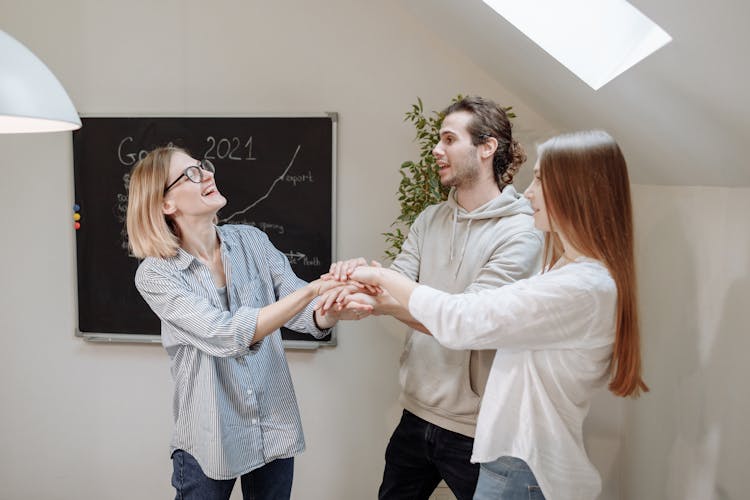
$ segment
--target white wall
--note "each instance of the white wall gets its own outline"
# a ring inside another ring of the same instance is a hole
[[[236,114],[340,112],[337,255],[382,257],[384,248],[382,234],[397,214],[396,192],[400,162],[416,157],[412,128],[401,120],[418,95],[430,109],[441,108],[458,92],[482,94],[515,107],[520,141],[551,135],[552,126],[421,24],[395,1],[178,1],[0,0],[0,26],[41,57],[64,84],[81,114]],[[71,135],[67,134],[0,136],[1,167],[0,206],[7,222],[0,253],[4,265],[0,343],[0,498],[93,499],[170,498],[168,444],[171,428],[171,385],[167,356],[159,346],[89,344],[72,337],[76,324]],[[387,318],[340,326],[338,347],[316,351],[288,353],[309,448],[297,461],[293,497],[308,500],[374,498],[382,471],[384,446],[399,414],[397,368],[404,328]]]
[[[431,32],[396,0],[376,2],[338,0],[255,2],[245,0],[133,2],[0,0],[0,27],[23,42],[48,64],[66,87],[81,113],[183,114],[340,112],[337,255],[381,257],[385,246],[381,236],[397,213],[398,164],[417,155],[411,127],[401,119],[418,94],[429,108],[440,108],[457,92],[485,94],[516,108],[519,137],[527,147],[556,128]],[[167,447],[171,428],[169,359],[159,346],[88,344],[72,336],[76,325],[71,141],[68,133],[30,136],[0,136],[0,207],[6,218],[0,256],[4,264],[0,306],[0,498],[97,499],[167,498],[172,495]],[[750,337],[742,313],[750,304],[750,231],[745,220],[750,208],[749,190],[634,186],[643,327],[644,367],[652,392],[638,401],[617,400],[603,391],[595,401],[586,427],[588,452],[605,477],[603,499],[742,499],[742,467],[748,463],[748,398],[743,361]],[[396,370],[404,329],[391,320],[378,318],[341,326],[337,348],[288,353],[309,447],[297,462],[293,497],[308,500],[373,498],[380,479],[384,447],[399,413]]]
[[[635,186],[634,194],[638,242],[638,255],[645,376],[652,393],[625,405],[622,498],[670,500],[747,499],[746,472],[750,457],[750,393],[748,386],[747,354],[750,350],[750,330],[746,316],[750,308],[750,225],[747,218],[750,211],[750,189]]]

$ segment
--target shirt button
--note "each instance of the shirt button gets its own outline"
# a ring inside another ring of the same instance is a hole
[[[248,395],[252,395],[253,394],[253,390],[251,389],[247,389],[247,391],[246,391]]]
[[[253,420],[252,418],[252,424],[254,425],[258,423],[258,420],[254,418]]]

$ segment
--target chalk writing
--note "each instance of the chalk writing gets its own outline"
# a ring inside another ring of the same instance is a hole
[[[284,177],[284,181],[290,183],[295,187],[299,183],[314,183],[312,171],[309,171],[306,173],[295,175],[287,175]]]
[[[301,252],[292,250],[284,253],[289,261],[290,265],[316,266],[320,266],[321,264],[319,257],[315,256],[309,256]]]
[[[205,141],[209,143],[208,149],[203,156],[206,159],[216,159],[243,160],[255,160],[256,158],[252,156],[253,137],[251,135],[244,144],[241,151],[238,151],[242,142],[238,137],[224,138],[216,138],[212,136],[208,136]],[[244,149],[247,149],[247,156],[244,156]],[[239,153],[243,153],[243,155],[238,156]]]
[[[280,181],[282,181],[292,167],[302,145],[298,145],[291,159],[281,175],[275,178],[273,182],[265,194],[243,209],[233,213],[227,217],[220,220],[220,222],[225,223],[231,220],[235,217],[243,214],[247,212],[264,200],[268,198],[275,187]]]

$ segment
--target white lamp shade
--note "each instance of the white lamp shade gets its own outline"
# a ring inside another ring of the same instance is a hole
[[[81,121],[70,98],[57,79],[41,60],[17,40],[0,30],[0,133],[48,132],[74,130],[81,127]]]

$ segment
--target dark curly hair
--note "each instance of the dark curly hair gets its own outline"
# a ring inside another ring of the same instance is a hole
[[[486,142],[488,138],[493,137],[497,140],[498,145],[493,158],[493,169],[496,182],[501,188],[512,183],[513,178],[527,158],[524,149],[512,136],[512,125],[504,109],[491,100],[476,96],[467,96],[445,108],[442,113],[444,117],[454,112],[465,111],[472,114],[472,119],[467,127],[472,139],[472,143],[477,146]]]

